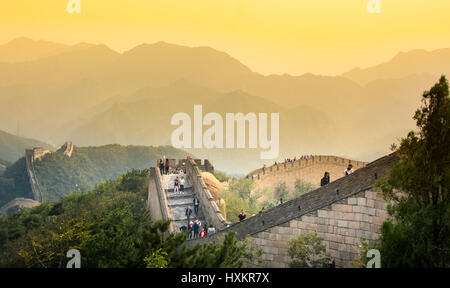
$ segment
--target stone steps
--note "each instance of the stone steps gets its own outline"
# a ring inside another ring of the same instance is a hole
[[[163,175],[163,185],[164,186],[169,208],[172,216],[172,222],[174,226],[175,231],[178,232],[180,231],[180,227],[188,225],[187,221],[187,217],[185,215],[186,208],[190,205],[192,210],[192,214],[190,220],[193,221],[197,218],[201,221],[202,227],[206,228],[205,224],[205,218],[200,205],[198,215],[195,214],[194,209],[193,201],[195,196],[192,186],[185,177],[185,188],[183,192],[179,192],[177,193],[173,192],[173,183],[176,177],[181,175],[175,174],[170,174],[168,175]]]

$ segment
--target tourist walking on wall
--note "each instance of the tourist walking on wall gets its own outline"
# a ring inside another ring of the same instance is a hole
[[[161,159],[159,161],[159,168],[162,175],[166,174],[165,173],[164,165],[164,161],[165,160]]]
[[[179,192],[180,181],[178,177],[176,177],[176,179],[174,181],[174,192],[177,193]]]
[[[192,208],[191,210],[190,206],[189,204],[185,211],[185,215],[187,218],[187,222],[189,226],[190,220],[190,218],[192,214]]]
[[[190,221],[188,227],[189,235],[189,239],[193,239],[193,223],[194,222]]]
[[[210,225],[207,231],[208,236],[209,235],[213,235],[215,232],[215,228],[211,225]]]
[[[346,176],[352,174],[354,172],[352,168],[352,164],[349,164],[347,168],[344,173],[345,173]]]
[[[244,210],[241,210],[241,212],[238,217],[240,222],[242,222],[244,219],[245,221],[245,219],[247,215],[245,214]]]
[[[195,197],[193,201],[194,206],[194,210],[197,217],[198,214],[199,208],[199,201],[197,197]]]
[[[166,175],[168,175],[169,174],[170,164],[169,160],[167,158],[166,161],[166,166],[165,164]]]
[[[199,219],[196,219],[196,222],[195,220],[193,226],[194,238],[198,238],[200,227],[201,223],[200,223]]]
[[[183,192],[184,192],[184,190],[185,180],[183,176],[182,175],[180,182],[180,191]]]
[[[284,203],[282,198],[280,198],[279,203],[278,201],[277,206],[282,205]]]
[[[330,182],[330,177],[329,172],[326,172],[325,171],[324,176],[321,180],[321,186],[324,186],[329,184]]]

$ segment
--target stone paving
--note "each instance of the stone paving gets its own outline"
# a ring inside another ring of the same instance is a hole
[[[168,175],[163,175],[163,185],[166,195],[168,202],[169,209],[172,216],[172,220],[174,224],[174,229],[178,232],[182,226],[187,226],[187,218],[185,214],[185,211],[188,205],[190,205],[192,210],[191,221],[195,220],[195,218],[199,218],[200,222],[202,223],[202,227],[207,228],[204,215],[202,211],[202,207],[201,202],[199,208],[198,215],[195,214],[193,202],[194,201],[195,193],[193,190],[192,186],[188,181],[186,175],[182,174],[170,174]],[[185,185],[184,192],[174,193],[174,182],[177,176],[180,178],[183,176],[185,177]]]

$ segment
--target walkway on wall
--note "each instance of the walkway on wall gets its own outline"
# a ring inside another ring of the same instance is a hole
[[[242,222],[233,224],[229,227],[210,237],[187,241],[188,246],[194,245],[199,241],[215,241],[224,233],[235,231],[238,239],[243,239],[247,236],[264,231],[272,227],[281,225],[291,220],[313,212],[354,195],[372,188],[378,178],[385,177],[393,164],[399,160],[395,153],[381,158],[356,171],[350,175],[339,179],[327,185],[305,194],[299,197],[267,211],[249,218]]]
[[[188,227],[187,217],[185,213],[187,208],[190,204],[192,211],[190,221],[194,221],[198,217],[203,226],[201,227],[206,227],[206,220],[200,205],[198,215],[195,214],[193,202],[195,195],[192,185],[184,174],[170,174],[168,175],[162,175],[163,181],[163,186],[165,194],[167,199],[169,210],[169,216],[172,221],[174,230],[175,232],[179,232],[181,227],[184,226]],[[183,175],[185,179],[185,188],[183,192],[174,193],[174,181],[177,177],[181,178]]]

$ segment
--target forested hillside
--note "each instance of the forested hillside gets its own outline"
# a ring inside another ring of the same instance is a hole
[[[89,190],[93,188],[95,184],[110,179],[114,179],[125,172],[134,169],[144,169],[155,165],[157,160],[161,157],[165,156],[169,158],[181,159],[189,156],[186,152],[169,146],[157,147],[135,146],[108,145],[97,147],[75,147],[72,155],[70,158],[64,155],[61,149],[54,153],[47,154],[39,160],[35,161],[35,168],[43,195],[43,201],[55,201],[60,199],[64,195],[76,190]],[[0,177],[0,207],[17,197],[32,198],[32,194],[26,169],[25,158],[22,158],[13,164],[7,167],[6,171]]]
[[[0,176],[0,207],[7,203],[15,198],[21,197],[26,198],[33,198],[29,180],[26,169],[26,162],[24,156],[17,161],[13,164],[7,167],[6,171]]]
[[[133,170],[115,180],[109,180],[99,184],[90,192],[74,192],[55,203],[48,202],[8,217],[0,218],[0,267],[64,268],[68,260],[66,254],[69,249],[77,248],[81,255],[81,268],[119,268],[123,267],[134,268],[140,267],[159,268],[210,268],[243,267],[243,257],[254,257],[259,255],[247,246],[246,242],[238,243],[233,233],[227,234],[220,245],[208,244],[201,244],[189,249],[182,246],[187,237],[187,233],[166,234],[170,222],[151,222],[145,202],[148,182],[148,169],[144,170]]]

